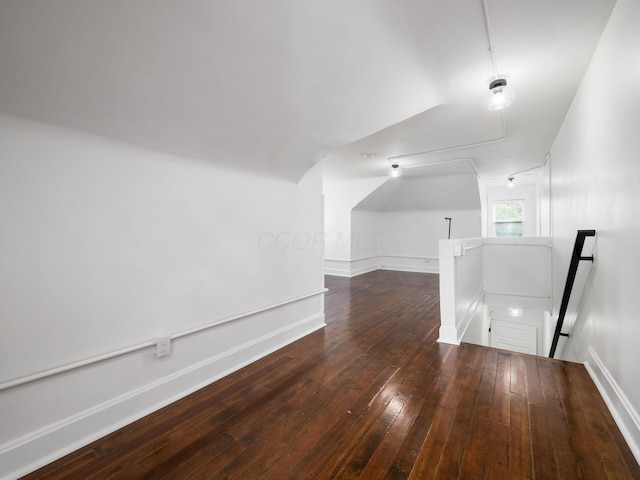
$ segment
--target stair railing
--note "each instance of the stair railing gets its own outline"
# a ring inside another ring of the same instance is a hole
[[[555,353],[560,336],[568,337],[569,333],[562,333],[563,324],[568,306],[579,263],[581,261],[587,260],[593,262],[594,258],[593,255],[589,256],[582,256],[582,251],[586,237],[592,237],[596,235],[596,230],[578,230],[573,250],[570,264],[560,309],[552,344],[550,349],[549,358],[554,358]]]

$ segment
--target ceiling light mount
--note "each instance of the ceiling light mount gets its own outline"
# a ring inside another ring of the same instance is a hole
[[[489,88],[493,93],[497,93],[498,92],[494,89],[500,88],[501,90],[500,89],[501,92],[503,88],[507,86],[507,82],[506,78],[497,78],[493,80],[489,83]]]
[[[490,110],[500,110],[505,108],[513,102],[513,93],[511,89],[507,89],[507,79],[503,77],[497,77],[490,81],[489,86],[490,94],[486,101],[486,107]]]
[[[394,162],[389,168],[387,173],[390,177],[395,178],[402,176],[402,172],[398,163]]]

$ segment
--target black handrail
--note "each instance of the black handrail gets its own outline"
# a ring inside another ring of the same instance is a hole
[[[568,336],[568,334],[562,332],[563,324],[569,302],[570,297],[578,267],[580,261],[587,260],[594,261],[594,256],[582,256],[582,251],[586,237],[592,237],[596,235],[596,230],[578,230],[570,264],[565,287],[559,312],[558,319],[550,351],[549,358],[553,358],[555,353],[560,336]]]

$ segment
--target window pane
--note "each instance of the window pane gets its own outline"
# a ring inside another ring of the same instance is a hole
[[[510,222],[517,221],[522,222],[523,218],[523,201],[519,200],[509,200],[505,201],[499,201],[495,203],[495,222]]]
[[[522,222],[503,222],[501,223],[495,223],[495,233],[496,237],[523,237]]]

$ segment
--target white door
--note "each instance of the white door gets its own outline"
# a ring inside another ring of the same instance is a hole
[[[537,328],[534,326],[496,320],[492,320],[491,324],[490,343],[491,347],[535,355],[537,354]]]

